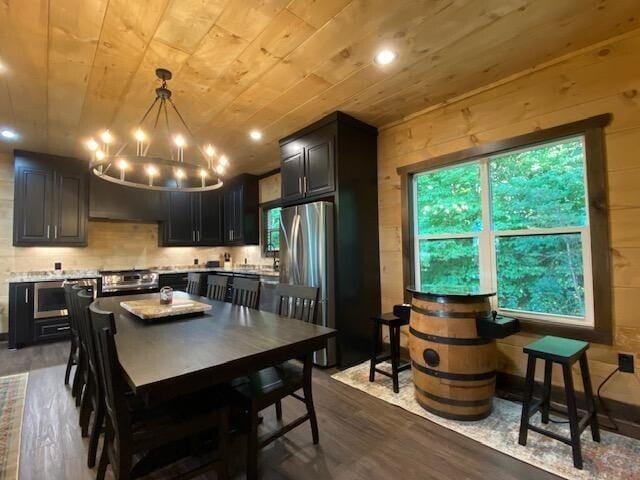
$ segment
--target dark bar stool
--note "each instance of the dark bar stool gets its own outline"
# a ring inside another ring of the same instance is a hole
[[[519,436],[519,444],[526,445],[528,430],[531,430],[572,446],[573,460],[574,466],[579,469],[583,468],[580,439],[580,435],[587,425],[590,425],[592,437],[595,442],[600,442],[599,427],[586,354],[589,344],[586,342],[551,336],[547,336],[524,347],[524,351],[528,356],[525,390]],[[550,407],[552,366],[554,362],[562,365],[568,416],[570,428],[570,439],[552,432],[530,424],[529,420],[536,412],[541,411],[543,424],[549,423],[549,410],[557,411]],[[585,398],[587,403],[587,413],[582,418],[578,417],[572,373],[572,365],[579,360],[584,387]],[[535,365],[538,358],[545,360],[545,370],[543,392],[542,398],[538,400],[533,400],[533,392],[535,380]]]
[[[409,308],[396,306],[393,313],[385,313],[371,318],[373,325],[373,333],[372,352],[370,362],[370,367],[369,382],[375,382],[375,372],[392,378],[393,383],[393,392],[399,393],[399,384],[398,373],[410,368],[410,362],[400,363],[400,327],[409,324]],[[382,325],[388,326],[390,337],[390,347],[389,352],[378,354],[379,347],[382,340]],[[390,359],[393,372],[389,373],[377,368],[377,364]]]

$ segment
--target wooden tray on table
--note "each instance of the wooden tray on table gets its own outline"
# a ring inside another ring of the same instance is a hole
[[[158,298],[149,299],[130,301],[124,301],[120,303],[123,308],[134,315],[142,319],[147,320],[159,319],[176,316],[191,314],[203,313],[212,309],[211,305],[193,300],[187,299],[174,298],[173,303],[165,305],[161,304]]]

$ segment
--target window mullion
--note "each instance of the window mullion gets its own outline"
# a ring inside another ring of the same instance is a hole
[[[485,291],[495,291],[494,282],[494,274],[492,266],[493,247],[492,247],[490,202],[489,198],[490,190],[488,166],[488,158],[483,158],[479,160],[480,168],[480,187],[482,215],[482,230],[479,236],[479,251],[480,279],[481,289]]]

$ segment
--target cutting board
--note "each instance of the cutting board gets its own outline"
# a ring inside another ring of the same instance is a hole
[[[149,299],[121,302],[120,304],[124,309],[142,319],[156,319],[188,314],[201,313],[211,310],[212,306],[208,304],[196,301],[195,300],[174,298],[173,303],[168,305],[160,304],[159,299]]]

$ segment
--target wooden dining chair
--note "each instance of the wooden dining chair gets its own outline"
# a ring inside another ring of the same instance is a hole
[[[86,436],[91,415],[93,412],[93,423],[91,427],[87,461],[88,468],[95,467],[98,443],[103,430],[104,418],[104,393],[102,387],[97,351],[89,317],[89,307],[93,300],[93,294],[88,290],[80,290],[77,294],[78,322],[80,333],[86,348],[88,373],[87,384],[84,390],[81,406],[80,421],[82,436]]]
[[[69,385],[70,376],[72,367],[76,365],[76,370],[72,384],[75,385],[75,377],[78,376],[78,370],[80,351],[79,345],[80,343],[79,336],[73,302],[74,302],[73,281],[64,283],[64,292],[71,332],[70,346],[70,350],[65,371],[64,384]],[[75,397],[76,393],[72,387],[72,393]]]
[[[298,285],[278,284],[275,288],[275,294],[277,302],[277,314],[311,323],[316,323],[318,307],[319,288],[307,286]]]
[[[257,309],[259,304],[260,282],[259,280],[255,280],[237,277],[233,278],[232,291],[232,302],[233,304],[245,306],[250,308]]]
[[[188,294],[200,296],[201,292],[201,281],[202,275],[199,273],[188,273],[187,280],[186,291]]]
[[[209,275],[207,279],[207,290],[206,294],[207,298],[214,300],[224,301],[226,296],[228,280],[228,277],[219,275]]]
[[[81,406],[82,400],[87,383],[89,374],[88,369],[88,363],[86,347],[84,343],[81,328],[79,321],[80,313],[77,295],[80,291],[87,287],[76,283],[71,285],[71,306],[75,323],[78,330],[78,364],[74,378],[72,389],[72,395],[75,399],[76,406]],[[81,410],[81,420],[82,418],[82,408]],[[86,429],[83,431],[86,433]]]
[[[302,358],[302,365],[292,361],[279,364],[259,371],[246,377],[234,380],[231,384],[240,398],[240,403],[244,405],[248,418],[247,478],[256,479],[259,451],[294,428],[309,420],[311,427],[313,444],[319,443],[319,432],[312,394],[312,353]],[[310,322],[316,322],[319,289],[315,287],[285,285],[281,284],[276,287],[276,294],[278,302],[278,314]],[[277,421],[282,422],[282,400],[289,395],[305,404],[307,413],[262,438],[258,438],[259,412],[275,404]],[[295,392],[303,390],[302,396]]]
[[[226,398],[213,388],[177,398],[173,401],[152,407],[144,406],[132,411],[131,399],[118,359],[113,330],[115,324],[113,314],[100,310],[93,303],[90,307],[90,321],[96,345],[104,395],[105,415],[105,438],[96,476],[98,480],[104,480],[107,466],[111,465],[115,479],[126,479],[140,477],[166,465],[167,460],[160,458],[162,465],[154,465],[153,458],[145,457],[134,464],[134,455],[152,451],[163,447],[172,452],[172,461],[189,454],[189,448],[195,438],[201,439],[216,430],[215,440],[218,446],[217,458],[182,474],[179,478],[192,478],[213,468],[217,470],[218,478],[227,479],[228,406]],[[176,453],[178,446],[183,449]]]

